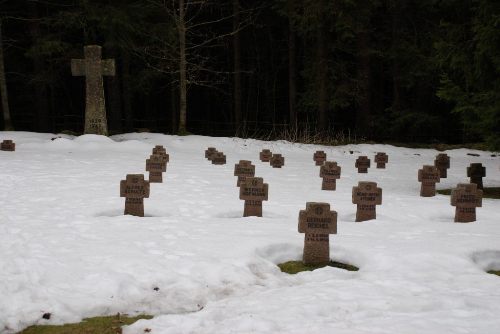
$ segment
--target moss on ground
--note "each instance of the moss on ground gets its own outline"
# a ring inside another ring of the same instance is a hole
[[[278,264],[278,266],[281,270],[283,272],[290,274],[295,274],[304,271],[311,271],[328,266],[334,267],[351,271],[357,271],[360,269],[352,265],[338,262],[331,261],[327,264],[319,265],[306,265],[301,261],[289,261],[284,263]]]
[[[121,326],[129,325],[141,319],[151,319],[153,316],[141,315],[136,317],[116,316],[98,317],[85,319],[79,323],[60,325],[42,325],[29,327],[18,334],[114,334],[121,333]]]
[[[500,187],[484,187],[483,192],[483,198],[500,199]],[[444,195],[451,195],[451,189],[440,189],[442,190],[437,190],[437,193]]]
[[[492,274],[500,276],[500,270],[498,271],[492,270],[487,272],[490,274]]]

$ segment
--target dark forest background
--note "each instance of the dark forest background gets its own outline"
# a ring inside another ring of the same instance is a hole
[[[103,46],[103,57],[116,59],[116,76],[104,78],[109,133],[144,130],[169,133],[194,133],[203,135],[281,138],[295,140],[311,138],[341,138],[383,141],[464,143],[485,142],[493,149],[500,149],[500,1],[492,0],[141,0],[0,0],[0,91],[3,115],[0,127],[43,132],[82,132],[85,106],[85,83],[83,77],[72,77],[70,67],[71,58],[83,58],[83,45],[96,44]]]

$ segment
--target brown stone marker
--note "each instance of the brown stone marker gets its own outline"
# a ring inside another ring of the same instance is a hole
[[[476,184],[478,188],[479,189],[483,190],[483,182],[482,178],[486,176],[486,168],[480,163],[471,163],[469,167],[467,167],[467,177],[470,177],[470,182]]]
[[[376,205],[382,205],[382,189],[377,187],[377,183],[373,182],[359,182],[357,186],[353,187],[352,192],[352,203],[357,205],[356,218],[356,222],[366,221],[367,220],[376,219]]]
[[[156,145],[152,150],[152,154],[154,155],[158,155],[162,156],[165,163],[168,163],[169,161],[169,154],[167,154],[166,149],[161,145]]]
[[[313,156],[313,160],[315,161],[317,167],[323,165],[326,160],[327,157],[325,152],[323,151],[316,151]]]
[[[166,170],[166,166],[165,155],[158,154],[154,154],[150,156],[150,158],[146,160],[146,169],[149,173],[149,182],[152,183],[161,183],[163,182],[162,177],[162,173],[167,171]]]
[[[450,167],[450,159],[448,155],[444,153],[439,153],[436,157],[434,161],[434,166],[436,166],[440,174],[440,178],[447,178],[447,171]]]
[[[240,160],[238,164],[235,164],[234,175],[238,177],[237,182],[237,186],[239,187],[240,186],[242,182],[244,182],[247,177],[254,177],[255,175],[255,167],[256,166],[252,165],[251,161],[245,160]]]
[[[210,161],[211,161],[214,154],[218,152],[216,148],[212,147],[209,147],[209,149],[208,147],[206,151],[205,149],[205,158],[206,158]]]
[[[144,180],[144,174],[129,174],[126,176],[126,180],[121,180],[120,185],[120,196],[126,198],[125,203],[125,209],[124,214],[127,215],[127,214],[142,217],[144,216],[144,198],[149,198],[150,190],[150,186],[149,182]]]
[[[388,162],[388,157],[386,153],[384,152],[378,152],[375,156],[374,160],[376,164],[376,168],[381,169],[385,169]]]
[[[262,217],[262,201],[268,201],[268,184],[264,183],[262,178],[258,177],[247,177],[244,182],[240,186],[240,194],[239,199],[245,201],[244,206],[244,217],[253,216]]]
[[[455,212],[455,222],[459,222],[464,223],[472,222],[476,220],[476,207],[482,207],[482,201],[483,191],[477,188],[477,184],[473,183],[469,184],[458,184],[456,189],[453,189],[451,195],[451,205],[456,207]]]
[[[369,160],[367,156],[359,156],[356,161],[355,164],[355,168],[359,169],[358,170],[358,173],[367,173],[370,166],[370,158]]]
[[[339,179],[341,174],[341,167],[337,165],[337,163],[336,162],[326,161],[323,166],[320,167],[320,177],[323,179],[322,184],[322,190],[336,190],[336,179]]]
[[[211,157],[212,164],[217,165],[222,165],[226,164],[226,157],[223,152],[215,152]]]
[[[108,135],[103,84],[103,80],[102,76],[115,76],[115,64],[114,59],[101,60],[101,47],[96,45],[84,46],[84,51],[85,59],[71,59],[71,70],[73,76],[86,76],[86,100],[85,123],[84,134],[91,134]]]
[[[428,165],[424,165],[422,169],[418,170],[418,180],[421,184],[420,196],[425,197],[433,197],[436,193],[436,189],[435,184],[440,182],[439,170],[434,166]]]
[[[262,162],[269,162],[273,154],[272,153],[269,149],[264,149],[260,152],[259,157]]]
[[[306,210],[301,210],[299,214],[298,233],[305,233],[304,242],[303,261],[305,265],[319,265],[329,263],[330,259],[329,234],[337,234],[337,212],[333,211],[330,211],[330,205],[326,203],[306,202]]]
[[[3,140],[3,141],[0,145],[0,150],[3,151],[15,151],[15,143],[11,140]]]
[[[284,167],[285,158],[280,154],[273,154],[270,160],[270,165],[274,168],[281,168],[283,165]]]

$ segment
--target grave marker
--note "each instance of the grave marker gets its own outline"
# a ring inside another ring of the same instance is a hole
[[[283,165],[284,167],[285,158],[280,154],[273,154],[270,160],[270,165],[274,168],[281,168]]]
[[[165,163],[168,163],[169,161],[169,154],[167,154],[166,149],[161,145],[156,145],[152,150],[152,154],[155,155],[159,155],[163,156],[163,159]]]
[[[339,179],[341,174],[341,167],[335,162],[330,161],[326,161],[323,166],[320,167],[320,176],[322,179],[322,190],[336,190],[336,179]]]
[[[212,164],[217,165],[222,165],[226,164],[226,157],[223,152],[216,152],[212,154],[211,157]]]
[[[262,217],[262,201],[268,201],[268,184],[264,183],[262,178],[258,177],[247,177],[244,182],[240,186],[240,200],[245,200],[244,207],[244,217],[253,216]]]
[[[306,210],[301,210],[299,214],[298,233],[305,233],[304,240],[303,261],[305,265],[319,265],[329,263],[330,259],[329,234],[337,234],[337,212],[333,211],[330,211],[330,206],[328,203],[306,202]]]
[[[386,153],[384,152],[379,152],[375,155],[375,159],[374,160],[376,164],[376,168],[381,169],[385,169],[388,162],[388,157]]]
[[[91,134],[108,135],[103,84],[103,76],[115,76],[115,64],[114,59],[101,60],[101,47],[96,45],[89,45],[84,47],[84,51],[85,59],[71,59],[71,70],[73,76],[86,76],[86,98],[85,125],[84,134]]]
[[[440,178],[447,178],[447,171],[450,167],[450,159],[448,155],[444,153],[439,153],[436,157],[434,161],[434,166],[436,166],[440,174]]]
[[[205,149],[205,158],[206,158],[210,161],[211,161],[214,154],[218,152],[216,149],[217,148],[212,147],[208,147],[206,151]]]
[[[165,155],[158,154],[157,154],[150,155],[150,158],[146,160],[146,169],[149,173],[149,182],[152,183],[162,183],[162,173],[167,171],[166,170],[166,166]]]
[[[352,203],[357,205],[356,218],[356,222],[366,221],[367,220],[376,219],[376,205],[382,205],[382,189],[377,187],[377,183],[373,182],[359,182],[357,186],[353,187],[352,192]]]
[[[420,196],[425,197],[431,197],[435,196],[436,192],[436,188],[435,184],[440,182],[440,174],[438,169],[434,166],[428,165],[424,165],[422,169],[418,170],[418,180],[421,184]]]
[[[260,152],[259,157],[262,162],[270,162],[270,160],[273,154],[272,153],[269,149],[264,149]]]
[[[315,161],[317,167],[323,165],[326,160],[326,153],[323,151],[316,151],[313,156],[313,161]]]
[[[486,168],[480,163],[471,163],[469,167],[467,167],[467,177],[470,177],[470,182],[476,184],[478,188],[482,190],[483,188],[483,182],[482,178],[486,176]]]
[[[238,177],[237,184],[238,187],[244,182],[247,177],[254,177],[255,175],[255,167],[256,166],[252,165],[251,161],[245,160],[240,160],[238,164],[235,164],[234,175]]]
[[[358,170],[358,173],[367,173],[370,166],[370,158],[369,160],[367,156],[359,156],[356,161],[355,164],[355,168],[359,169]]]
[[[471,183],[469,184],[458,184],[456,188],[452,190],[451,197],[451,205],[456,207],[455,212],[455,217],[454,221],[464,223],[472,222],[476,220],[476,207],[482,207],[482,201],[483,191],[479,189],[475,183]]]
[[[132,215],[142,217],[144,216],[144,198],[149,198],[150,190],[150,185],[148,181],[144,180],[144,174],[127,174],[126,180],[121,180],[120,185],[120,196],[125,198],[125,207],[124,214]]]
[[[11,140],[3,140],[1,144],[0,145],[0,150],[3,151],[15,151],[15,143]]]

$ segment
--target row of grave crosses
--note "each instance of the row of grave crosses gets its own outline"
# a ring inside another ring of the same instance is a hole
[[[120,197],[125,197],[125,205],[124,214],[144,217],[144,198],[149,198],[150,192],[150,183],[163,183],[162,173],[166,171],[166,167],[169,160],[169,156],[163,146],[158,145],[153,148],[152,153],[146,161],[146,169],[149,173],[149,180],[145,180],[143,174],[127,174],[126,179],[120,181]]]
[[[370,166],[370,159],[366,156],[359,156],[355,162],[355,168],[357,168],[359,173],[367,173]],[[385,169],[388,162],[388,155],[384,152],[379,152],[375,154],[374,160],[378,169]],[[317,166],[321,166],[325,163],[327,159],[327,154],[323,151],[316,151],[313,156],[313,160]]]

